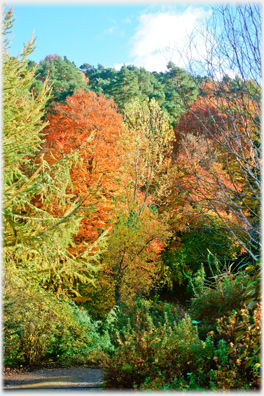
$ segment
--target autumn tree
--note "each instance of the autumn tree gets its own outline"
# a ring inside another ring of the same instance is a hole
[[[153,198],[156,188],[155,177],[163,165],[172,148],[172,142],[174,135],[169,123],[168,116],[162,112],[156,101],[152,98],[151,102],[147,100],[142,103],[138,100],[125,105],[123,140],[126,146],[123,169],[127,181],[124,193],[116,208],[116,220],[109,241],[109,248],[105,256],[105,261],[114,280],[115,300],[116,305],[120,302],[121,296],[133,296],[135,292],[141,290],[146,295],[158,279],[159,270],[159,253],[164,247],[170,235],[170,231],[166,221],[166,216],[160,217]]]
[[[112,226],[109,232],[109,249],[103,258],[103,267],[97,284],[99,291],[106,281],[106,289],[111,289],[112,278],[115,285],[116,304],[120,301],[121,294],[126,290],[125,296],[138,289],[135,280],[139,274],[143,275],[140,290],[147,290],[157,278],[157,261],[159,252],[166,242],[169,232],[165,220],[158,218],[158,214],[151,202],[151,193],[155,176],[172,147],[173,131],[166,116],[160,109],[154,99],[141,105],[139,101],[128,107],[125,118],[125,126],[121,127],[121,117],[116,112],[114,102],[92,92],[79,91],[67,99],[65,104],[54,104],[47,117],[49,124],[45,129],[46,135],[42,153],[50,164],[77,149],[82,162],[70,170],[73,188],[73,192],[76,196],[89,194],[91,190],[96,192],[96,210],[81,221],[79,232],[74,239],[75,247],[70,250],[76,255],[85,250],[87,242],[95,241],[102,231]],[[90,301],[91,292],[80,285],[80,290],[83,298],[75,297],[76,302]],[[86,146],[84,150],[79,146],[92,136],[91,150]],[[105,294],[112,292],[104,290]]]
[[[244,251],[234,236],[226,230],[225,223],[237,229],[237,233],[243,225],[241,219],[235,218],[226,202],[227,195],[233,203],[237,202],[237,194],[243,191],[243,180],[233,178],[230,165],[233,159],[229,158],[229,169],[227,165],[227,157],[215,143],[214,139],[207,139],[195,117],[188,111],[180,120],[174,129],[178,140],[174,155],[173,168],[170,170],[172,176],[171,194],[166,202],[170,209],[175,231],[179,233],[181,240],[188,252],[187,262],[196,262],[205,261],[209,250],[221,259],[235,259]],[[207,108],[201,108],[201,97],[190,107],[194,112],[199,106],[199,113],[203,118],[204,125],[210,128],[210,119]],[[219,111],[211,103],[210,112],[216,118],[220,117]],[[210,160],[214,156],[214,164],[212,167]],[[172,174],[174,167],[174,176]]]
[[[260,230],[260,194],[261,154],[260,131],[261,105],[261,51],[260,47],[261,35],[260,9],[259,5],[243,5],[234,7],[226,6],[215,7],[212,18],[205,33],[200,32],[206,41],[207,54],[203,60],[204,69],[211,80],[210,88],[208,93],[200,88],[201,96],[195,107],[190,106],[185,102],[191,116],[201,130],[206,145],[214,147],[208,151],[207,161],[214,179],[214,183],[217,187],[214,200],[208,200],[208,204],[229,234],[254,261],[258,259],[261,245]],[[188,63],[192,65],[193,74],[199,69],[201,73],[201,62],[197,63],[190,55],[195,49],[195,42],[191,42],[188,54]],[[219,161],[227,174],[230,184],[223,183],[217,171]],[[224,206],[229,213],[229,221],[224,218],[221,211]],[[198,186],[206,183],[194,175]],[[238,74],[235,79],[228,78],[227,73]]]
[[[160,265],[159,254],[164,247],[170,235],[169,229],[164,219],[160,219],[157,211],[149,207],[145,208],[142,212],[139,207],[143,204],[131,199],[126,202],[122,207],[116,210],[116,220],[109,238],[109,249],[104,255],[104,261],[105,265],[104,270],[112,278],[114,286],[114,300],[117,305],[124,299],[128,300],[134,297],[136,293],[140,292],[145,295],[149,294],[151,287],[155,287],[159,279]]]
[[[59,56],[56,54],[52,55],[47,55],[44,59],[44,61],[50,62],[54,62],[55,60],[59,59]]]
[[[196,53],[195,42],[191,42],[190,51],[187,55],[187,61],[190,66],[189,71],[200,94],[194,103],[189,104],[176,79],[172,78],[186,110],[175,126],[176,141],[174,145],[173,164],[161,177],[171,181],[170,187],[160,198],[160,210],[168,210],[171,214],[170,224],[180,244],[175,244],[175,239],[164,253],[164,265],[169,267],[169,273],[178,281],[183,281],[184,273],[197,271],[201,262],[207,264],[208,248],[222,263],[243,260],[257,261],[260,249],[260,176],[261,164],[260,119],[260,60],[258,44],[254,50],[248,34],[247,23],[256,43],[259,43],[259,8],[254,6],[248,8],[244,6],[232,8],[227,6],[215,10],[213,18],[209,25],[212,29],[203,36],[206,41],[208,51],[206,60],[195,59],[191,56]],[[244,42],[241,52],[243,56],[238,63],[237,49]],[[218,17],[222,18],[223,26],[216,29],[216,25],[219,21]],[[228,75],[233,71],[237,71],[237,76],[232,78]],[[237,26],[238,35],[232,34]],[[196,30],[196,35],[202,33]],[[218,64],[216,59],[222,59]]]
[[[212,170],[213,182],[216,187],[215,193],[212,200],[207,200],[207,206],[218,219],[222,227],[222,233],[226,233],[238,246],[245,259],[253,265],[247,266],[245,271],[250,273],[251,277],[245,290],[239,297],[241,303],[254,310],[261,299],[260,288],[261,269],[260,264],[261,235],[260,218],[261,186],[261,141],[260,137],[261,103],[262,86],[261,81],[261,8],[259,4],[245,4],[233,6],[225,5],[214,7],[212,17],[205,30],[195,32],[193,38],[200,34],[205,42],[206,53],[203,59],[194,59],[192,55],[197,52],[195,40],[191,40],[187,53],[187,62],[191,67],[193,76],[198,71],[210,77],[211,83],[210,92],[202,94],[200,102],[196,108],[187,105],[191,115],[201,130],[208,150],[207,161],[208,165]],[[194,169],[192,173],[195,178],[197,187],[200,192],[206,187],[206,183]],[[244,325],[237,334],[235,350],[241,345],[241,340],[245,338],[246,330]],[[217,171],[220,162],[230,182],[225,184]],[[254,354],[260,349],[259,339],[254,346]],[[227,213],[228,217],[223,216],[223,210]],[[207,195],[203,194],[204,201]]]
[[[46,160],[52,163],[77,150],[80,163],[70,169],[72,184],[72,191],[76,197],[89,196],[93,190],[94,195],[90,203],[96,209],[82,220],[80,230],[74,239],[76,246],[73,251],[80,253],[85,250],[85,243],[90,242],[95,242],[102,232],[110,227],[109,216],[113,206],[112,199],[119,194],[119,180],[122,176],[120,168],[123,150],[120,142],[121,124],[121,116],[117,114],[115,106],[112,100],[108,100],[103,96],[98,96],[94,93],[81,90],[67,98],[65,104],[54,103],[47,117],[49,124],[44,131],[46,135],[42,151]]]
[[[172,143],[174,139],[173,129],[170,125],[168,115],[162,110],[154,98],[150,100],[146,100],[142,103],[138,99],[126,105],[125,109],[124,120],[126,133],[131,142],[131,148],[128,154],[127,170],[133,181],[133,188],[134,200],[138,194],[144,195],[144,202],[146,202],[149,195],[155,191],[155,177],[161,170],[164,166],[164,162],[168,160],[173,148]]]

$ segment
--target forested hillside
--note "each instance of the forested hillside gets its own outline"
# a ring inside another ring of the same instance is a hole
[[[83,63],[79,68],[65,56],[49,54],[37,64],[29,59],[36,44],[32,37],[18,57],[11,57],[9,51],[14,19],[12,9],[4,12],[3,77],[3,244],[4,294],[3,298],[4,366],[28,366],[97,364],[104,368],[107,389],[172,390],[255,390],[260,388],[260,190],[261,160],[260,7],[253,5],[234,8],[218,6],[214,11],[215,21],[223,20],[222,36],[215,36],[217,52],[238,70],[236,78],[228,77],[212,63],[206,63],[207,74],[188,71],[169,61],[166,72],[150,72],[132,65],[124,66],[119,70]],[[239,16],[243,22],[234,42],[235,19]],[[246,26],[250,28],[256,44],[246,35]]]

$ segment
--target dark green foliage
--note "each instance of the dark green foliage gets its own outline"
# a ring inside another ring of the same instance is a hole
[[[247,266],[244,271],[249,274],[249,279],[245,289],[242,294],[241,299],[246,306],[246,308],[250,310],[259,309],[261,298],[261,275],[260,260],[258,260],[255,265]],[[254,341],[255,345],[254,351],[258,354],[260,353],[260,346],[261,342],[259,328],[256,328],[257,324],[255,323],[251,324],[250,329],[247,322],[242,325],[238,325],[237,328],[236,339],[235,339],[237,346],[242,340],[246,339],[246,335],[248,330],[257,332],[257,336]],[[249,362],[251,366],[254,360],[253,361],[252,357]]]
[[[213,262],[211,263],[212,275],[207,281],[205,278],[205,273],[202,267],[191,280],[191,283],[195,294],[191,301],[190,311],[193,319],[202,322],[199,328],[199,333],[202,338],[205,338],[208,331],[215,330],[217,321],[218,318],[226,316],[232,313],[233,310],[240,311],[243,306],[243,301],[242,296],[245,290],[248,280],[248,275],[244,272],[243,265],[236,270],[231,265],[228,267],[220,269],[218,260],[214,259],[215,269],[212,269]]]
[[[249,276],[248,282],[244,291],[242,295],[242,300],[243,302],[247,307],[249,309],[255,308],[260,302],[261,298],[261,263],[259,259],[255,264],[256,265],[248,265],[245,269],[245,274],[246,272]]]
[[[84,81],[84,77],[75,65],[66,58],[62,59],[61,57],[55,57],[53,61],[45,60],[40,61],[35,73],[36,78],[36,82],[32,85],[31,89],[33,89],[34,94],[37,95],[41,89],[42,85],[48,76],[48,86],[52,86],[52,96],[48,103],[48,106],[52,100],[59,102],[64,102],[67,96],[72,96],[75,90],[82,89],[88,93],[88,83]],[[28,67],[31,67],[30,63]]]
[[[112,88],[108,87],[108,96],[113,97],[119,108],[122,111],[127,103],[137,97],[141,100],[145,98],[140,91],[139,86],[139,82],[137,76],[130,70],[125,66],[123,66],[117,76],[111,87]]]
[[[239,261],[241,258],[240,247],[230,243],[230,236],[227,231],[221,229],[217,223],[212,221],[208,227],[191,227],[184,233],[175,233],[175,235],[181,239],[181,248],[170,248],[168,245],[167,254],[172,256],[171,261],[172,267],[177,272],[175,267],[179,261],[184,262],[185,268],[195,272],[200,268],[201,263],[204,263],[206,272],[209,273],[209,268],[207,264],[208,250],[222,262],[226,260],[233,260]]]
[[[166,287],[171,290],[176,298],[182,300],[189,300],[193,295],[193,291],[189,279],[193,277],[201,268],[201,263],[203,263],[205,273],[207,277],[212,276],[208,262],[208,250],[221,262],[234,263],[238,266],[240,261],[247,258],[239,255],[239,247],[229,243],[227,232],[222,232],[222,236],[217,229],[217,225],[212,223],[210,228],[201,228],[195,229],[191,228],[186,232],[175,232],[174,235],[181,240],[181,244],[175,248],[173,239],[161,253],[163,265],[163,271],[165,275]]]
[[[186,71],[175,66],[173,62],[169,62],[167,66],[167,70],[164,74],[162,71],[157,77],[158,81],[163,85],[165,94],[165,99],[164,103],[161,107],[162,109],[167,111],[170,116],[170,121],[174,126],[175,123],[185,111],[185,107],[184,102],[189,105],[194,102],[198,95],[198,91],[192,77],[186,73]]]
[[[160,312],[151,312],[150,306],[143,302],[137,302],[138,307],[134,309],[133,317],[127,319],[127,323],[116,334],[114,342],[115,346],[115,350],[111,357],[106,357],[103,366],[105,369],[106,386],[115,389],[121,388],[125,389],[138,388],[148,379],[154,379],[163,375],[169,383],[174,378],[187,377],[189,372],[196,371],[207,367],[213,356],[213,343],[209,338],[204,342],[199,340],[196,326],[192,325],[190,317],[186,315],[181,320],[176,314],[173,321],[168,312],[173,313],[173,308],[166,307],[164,311],[159,306]]]
[[[79,68],[84,72],[86,76],[89,80],[89,88],[93,91],[99,95],[103,93],[106,98],[110,98],[109,91],[110,90],[112,85],[116,80],[116,79],[118,72],[113,68],[96,68],[86,63]]]
[[[145,69],[134,66],[124,66],[118,71],[112,68],[94,67],[87,64],[82,65],[80,69],[85,71],[85,75],[89,78],[89,88],[98,94],[102,93],[108,98],[113,98],[118,105],[119,110],[123,112],[125,104],[129,101],[138,98],[141,102],[147,98],[156,100],[163,110],[169,114],[171,123],[174,124],[181,114],[185,111],[185,107],[181,98],[182,94],[190,105],[197,97],[198,91],[191,77],[183,69],[177,68],[171,61],[168,65],[168,69],[165,73],[149,72]]]

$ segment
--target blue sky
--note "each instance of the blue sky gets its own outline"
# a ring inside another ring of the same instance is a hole
[[[168,60],[173,60],[178,66],[182,66],[179,59],[172,49],[183,44],[185,38],[192,30],[196,23],[209,17],[211,13],[208,3],[204,5],[196,3],[179,5],[183,3],[171,3],[159,5],[144,4],[135,2],[134,5],[128,4],[104,3],[89,3],[73,5],[72,3],[65,3],[54,5],[48,3],[39,5],[7,2],[7,7],[13,6],[16,19],[13,30],[14,37],[12,41],[11,55],[16,56],[22,48],[23,42],[27,43],[33,31],[36,38],[36,49],[29,58],[37,62],[49,54],[66,55],[70,61],[74,61],[78,68],[85,62],[95,66],[99,63],[106,67],[114,67],[119,68],[124,64],[134,64],[139,67],[144,67],[150,71],[164,71]]]

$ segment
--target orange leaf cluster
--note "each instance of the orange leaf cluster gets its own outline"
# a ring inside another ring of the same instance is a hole
[[[58,59],[59,59],[59,56],[56,54],[52,55],[47,55],[44,60],[44,61],[53,62]]]
[[[83,206],[94,204],[94,212],[89,214],[88,218],[82,220],[79,232],[75,239],[78,252],[84,249],[83,242],[93,242],[98,238],[100,231],[106,228],[109,220],[109,214],[112,208],[112,203],[111,199],[119,193],[119,180],[122,176],[120,169],[122,158],[122,147],[120,143],[121,124],[122,118],[117,112],[113,101],[107,99],[103,96],[98,96],[93,92],[87,93],[81,90],[74,93],[73,97],[68,97],[65,104],[59,103],[53,104],[47,118],[49,125],[43,130],[46,134],[44,148],[46,160],[51,163],[67,155],[76,150],[81,162],[71,168],[71,174],[74,195],[78,197],[90,197]],[[93,136],[93,140],[88,140]],[[96,193],[91,194],[91,190]]]

